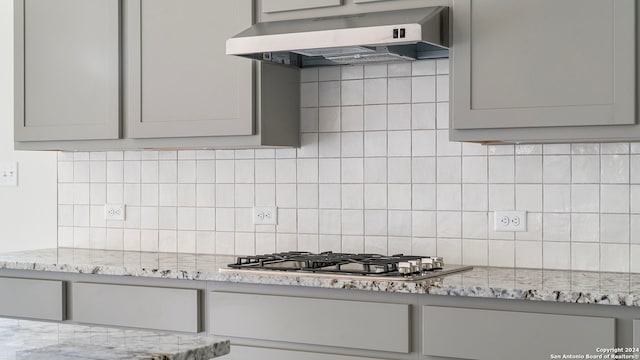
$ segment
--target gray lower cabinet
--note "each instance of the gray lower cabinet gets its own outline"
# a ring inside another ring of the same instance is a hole
[[[65,317],[65,305],[64,286],[63,281],[14,278],[3,278],[0,278],[0,316],[16,317],[47,320],[62,321]]]
[[[500,0],[490,1],[452,0],[452,46],[450,52],[450,136],[452,140],[490,142],[538,142],[600,140],[626,140],[640,138],[640,126],[636,125],[637,78],[636,63],[636,25],[639,7],[634,0],[605,1],[601,0],[532,1],[526,0]]]
[[[15,42],[15,141],[73,140],[86,139],[118,139],[120,130],[120,28],[121,0],[14,0]]]
[[[241,148],[267,146],[299,146],[299,70],[273,65],[261,65],[247,59],[226,55],[226,39],[253,24],[254,0],[242,0],[226,2],[199,0],[15,0],[16,78],[15,102],[16,112],[15,148],[21,150],[105,150],[179,148]]]
[[[381,303],[375,302],[338,300],[225,292],[212,292],[210,299],[210,315],[211,333],[215,335],[290,343],[392,352],[405,354],[410,352],[410,313],[408,304]],[[238,321],[243,318],[250,321]],[[382,327],[390,331],[381,331]]]
[[[596,354],[596,348],[615,348],[616,323],[615,319],[609,318],[502,311],[424,306],[422,316],[422,351],[424,355],[477,360],[516,359],[529,360],[548,359],[554,354]]]
[[[640,348],[640,320],[634,320],[633,323],[633,347],[638,348]]]
[[[72,283],[71,293],[70,319],[80,323],[117,326],[196,333],[200,331],[200,295],[198,289],[188,289],[91,283]]]

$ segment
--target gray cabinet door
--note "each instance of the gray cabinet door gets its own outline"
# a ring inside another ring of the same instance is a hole
[[[537,1],[523,0],[453,0],[453,19],[451,59],[451,127],[456,130],[546,127],[566,127],[635,124],[635,33],[635,0],[629,0],[541,0]]]
[[[254,133],[254,70],[251,60],[226,55],[225,45],[227,39],[252,24],[253,13],[252,0],[229,1],[191,0],[131,0],[126,2],[125,15],[126,109],[127,138],[147,138],[192,137],[226,135],[250,135]]]
[[[84,139],[117,139],[119,135],[120,111],[120,46],[119,42],[120,14],[120,0],[15,0],[15,141],[71,140]]]

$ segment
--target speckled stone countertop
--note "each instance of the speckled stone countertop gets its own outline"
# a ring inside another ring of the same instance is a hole
[[[226,355],[230,350],[229,341],[206,337],[165,334],[145,331],[114,329],[65,324],[61,324],[9,319],[0,319],[0,360],[33,360],[37,359],[60,360],[64,359],[85,360],[123,360],[127,359],[142,360],[180,360],[184,359],[205,360]]]
[[[541,301],[640,306],[640,274],[506,268],[476,267],[472,270],[435,279],[415,282],[407,281],[375,281],[364,278],[336,278],[329,276],[310,276],[275,274],[220,273],[219,269],[234,261],[235,257],[231,255],[205,255],[70,249],[61,248],[0,254],[0,269],[9,269],[98,274],[193,280],[204,280],[271,285],[279,285],[391,292],[440,295]]]

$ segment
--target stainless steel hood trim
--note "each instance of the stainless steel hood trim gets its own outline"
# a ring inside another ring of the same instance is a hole
[[[227,55],[242,55],[254,53],[298,50],[358,46],[369,46],[393,44],[398,45],[414,43],[422,41],[422,27],[417,24],[401,24],[397,25],[378,26],[373,28],[356,28],[281,34],[255,36],[227,39]],[[402,39],[392,39],[390,36],[395,28],[406,28],[406,37]]]
[[[444,6],[422,8],[309,19],[304,19],[259,23],[254,25],[227,41],[226,54],[299,67],[376,62],[448,57],[449,35],[449,8]],[[363,50],[363,54],[351,53],[344,55],[338,53],[343,47],[349,51],[359,47]],[[371,56],[372,51],[381,56]],[[332,57],[341,59],[332,61]]]

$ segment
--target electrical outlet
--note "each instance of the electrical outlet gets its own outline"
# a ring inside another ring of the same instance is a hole
[[[0,162],[0,186],[7,187],[17,187],[18,183],[18,166],[17,162]]]
[[[267,225],[277,225],[277,207],[254,207],[253,210],[254,219],[253,222],[254,224]]]
[[[494,211],[494,231],[499,232],[527,232],[527,211]]]
[[[119,220],[124,221],[126,216],[125,211],[125,205],[123,204],[106,204],[104,208],[104,219],[107,220]]]

